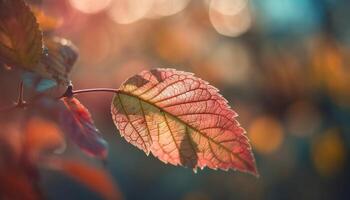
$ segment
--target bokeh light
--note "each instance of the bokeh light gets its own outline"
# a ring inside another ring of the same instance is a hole
[[[70,4],[76,9],[84,13],[91,14],[97,13],[102,11],[108,7],[112,0],[69,0]]]
[[[90,88],[118,88],[123,81],[141,71],[157,67],[170,68],[191,72],[215,86],[239,115],[237,120],[246,131],[251,144],[260,174],[260,179],[241,173],[204,170],[194,175],[191,170],[164,164],[152,156],[146,156],[121,138],[110,116],[110,102],[113,94],[103,93],[75,95],[90,111],[96,124],[109,144],[108,170],[121,187],[125,199],[138,199],[153,200],[204,199],[349,199],[349,185],[350,109],[350,22],[349,1],[311,0],[95,0],[60,0],[56,1],[26,0],[27,3],[36,2],[33,8],[45,37],[58,36],[70,40],[79,48],[79,58],[70,75],[75,90]],[[0,169],[10,156],[9,146],[18,159],[23,152],[23,135],[26,131],[28,121],[34,133],[30,143],[40,145],[36,138],[48,140],[55,126],[45,108],[30,109],[18,109],[12,113],[0,113]],[[64,179],[56,174],[42,170],[42,184],[50,199],[99,199],[72,181]],[[21,71],[0,63],[0,107],[6,107],[16,100]],[[82,156],[78,148],[68,142],[67,151],[58,156],[73,156],[101,166],[100,161]],[[0,29],[0,42],[8,47],[12,47],[12,41]],[[38,94],[25,87],[25,99],[28,103]],[[54,97],[60,96],[65,88],[61,87],[46,93]]]
[[[252,70],[252,64],[249,50],[243,43],[237,42],[233,42],[231,43],[225,43],[220,45],[213,49],[211,54],[208,57],[204,58],[203,62],[210,67],[215,68],[215,73],[211,73],[211,79],[213,79],[216,83],[228,85],[241,85],[250,81]]]
[[[335,174],[339,172],[344,166],[347,157],[346,152],[345,145],[343,140],[340,136],[338,131],[334,129],[329,129],[325,133],[314,140],[312,148],[312,156],[315,168],[321,175],[326,176],[330,176]]]
[[[270,116],[260,116],[253,121],[248,130],[249,137],[251,141],[254,150],[255,149],[258,153],[265,154],[269,154],[277,150],[278,150],[284,139],[284,134],[283,129],[281,125],[278,120]]]
[[[177,13],[181,11],[186,8],[187,4],[191,1],[189,0],[153,0],[153,2],[152,7],[147,16],[147,17],[154,18],[159,17],[172,15]]]
[[[248,0],[211,0],[210,5],[211,9],[213,9],[225,15],[235,15],[237,14],[247,6],[248,2]]]
[[[223,2],[233,6],[229,6],[230,9],[223,9],[228,7],[226,7],[216,1],[212,1],[209,5],[209,17],[212,24],[216,31],[221,34],[227,36],[236,37],[241,35],[249,30],[252,24],[252,18],[250,9],[248,4],[244,3],[234,3],[237,1],[231,1],[231,4],[227,1]]]
[[[186,21],[182,21],[177,25],[179,29],[175,29],[171,26],[166,26],[159,30],[154,35],[154,46],[155,50],[159,56],[163,59],[173,63],[185,62],[191,58],[196,57],[196,53],[198,49],[202,49],[205,48],[205,42],[209,42],[210,38],[209,38],[204,35],[192,24]]]
[[[127,24],[135,22],[143,18],[148,12],[151,8],[153,4],[153,0],[114,0],[112,4],[110,10],[109,8],[108,13],[112,20],[120,24]]]
[[[331,98],[341,106],[348,107],[350,106],[350,93],[348,88],[350,87],[350,70],[347,64],[349,58],[346,55],[346,49],[341,48],[337,42],[331,39],[323,37],[316,38],[317,43],[312,46],[312,69],[314,74],[315,84],[319,87],[325,87],[328,93],[330,93]]]

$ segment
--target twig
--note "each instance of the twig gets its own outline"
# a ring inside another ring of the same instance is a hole
[[[26,107],[27,105],[26,101],[24,101],[24,88],[23,81],[21,81],[19,85],[18,99],[16,104],[18,108],[19,107]]]
[[[115,93],[119,92],[119,89],[107,88],[93,88],[89,89],[73,90],[73,85],[70,83],[66,90],[64,94],[57,98],[56,99],[58,100],[64,97],[72,97],[77,94],[89,93],[94,92],[106,92]],[[24,108],[28,107],[31,103],[27,103],[24,99],[24,90],[23,81],[21,81],[19,85],[18,96],[17,102],[10,106],[2,108],[0,108],[0,111],[1,113],[6,112],[13,110],[17,108]]]
[[[19,85],[18,94],[18,98],[16,102],[9,106],[2,108],[0,108],[0,112],[2,113],[4,112],[8,112],[13,110],[17,108],[25,108],[29,105],[28,104],[25,100],[24,102],[24,88],[23,81],[21,81]]]

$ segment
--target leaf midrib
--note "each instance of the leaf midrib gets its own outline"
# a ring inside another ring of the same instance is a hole
[[[118,90],[120,91],[116,92],[117,96],[119,96],[119,94],[127,95],[127,96],[135,98],[144,102],[150,105],[155,107],[161,111],[159,112],[163,112],[174,118],[184,125],[198,133],[209,141],[221,147],[228,152],[233,155],[244,164],[247,168],[250,168],[254,166],[252,166],[245,160],[239,156],[239,154],[233,152],[225,146],[222,145],[206,135],[196,128],[190,125],[184,121],[180,118],[175,115],[154,104],[154,103],[142,98],[141,97],[131,93],[122,90]],[[187,134],[190,138],[189,133],[189,132],[184,133]]]

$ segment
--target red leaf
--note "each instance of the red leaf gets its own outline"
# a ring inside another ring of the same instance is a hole
[[[114,97],[111,108],[114,122],[127,141],[148,153],[151,152],[163,162],[190,167],[194,169],[208,167],[214,169],[236,169],[257,175],[257,171],[254,158],[247,138],[244,129],[240,127],[238,122],[234,119],[237,115],[227,104],[226,100],[219,94],[217,89],[190,73],[168,69],[155,69],[150,71],[144,71],[137,75],[130,78],[121,86],[120,90]]]
[[[76,98],[70,98],[66,97],[62,99],[67,109],[61,116],[61,122],[66,134],[86,153],[91,156],[96,156],[105,159],[107,155],[107,146],[108,146],[106,142],[99,131],[95,126],[90,113]]]

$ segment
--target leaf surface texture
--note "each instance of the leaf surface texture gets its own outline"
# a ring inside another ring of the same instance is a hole
[[[147,154],[151,153],[165,163],[189,167],[194,169],[208,167],[214,169],[235,169],[257,175],[255,162],[248,139],[244,130],[234,118],[238,116],[227,104],[226,100],[219,94],[216,88],[190,73],[168,69],[154,69],[150,71],[144,71],[128,79],[114,96],[111,109],[114,122],[123,137],[129,142],[136,146]]]
[[[24,1],[20,0],[0,0],[0,61],[6,63],[4,64],[13,65],[28,70],[32,70],[35,68],[41,57],[43,48],[42,35],[41,31],[34,15]]]

